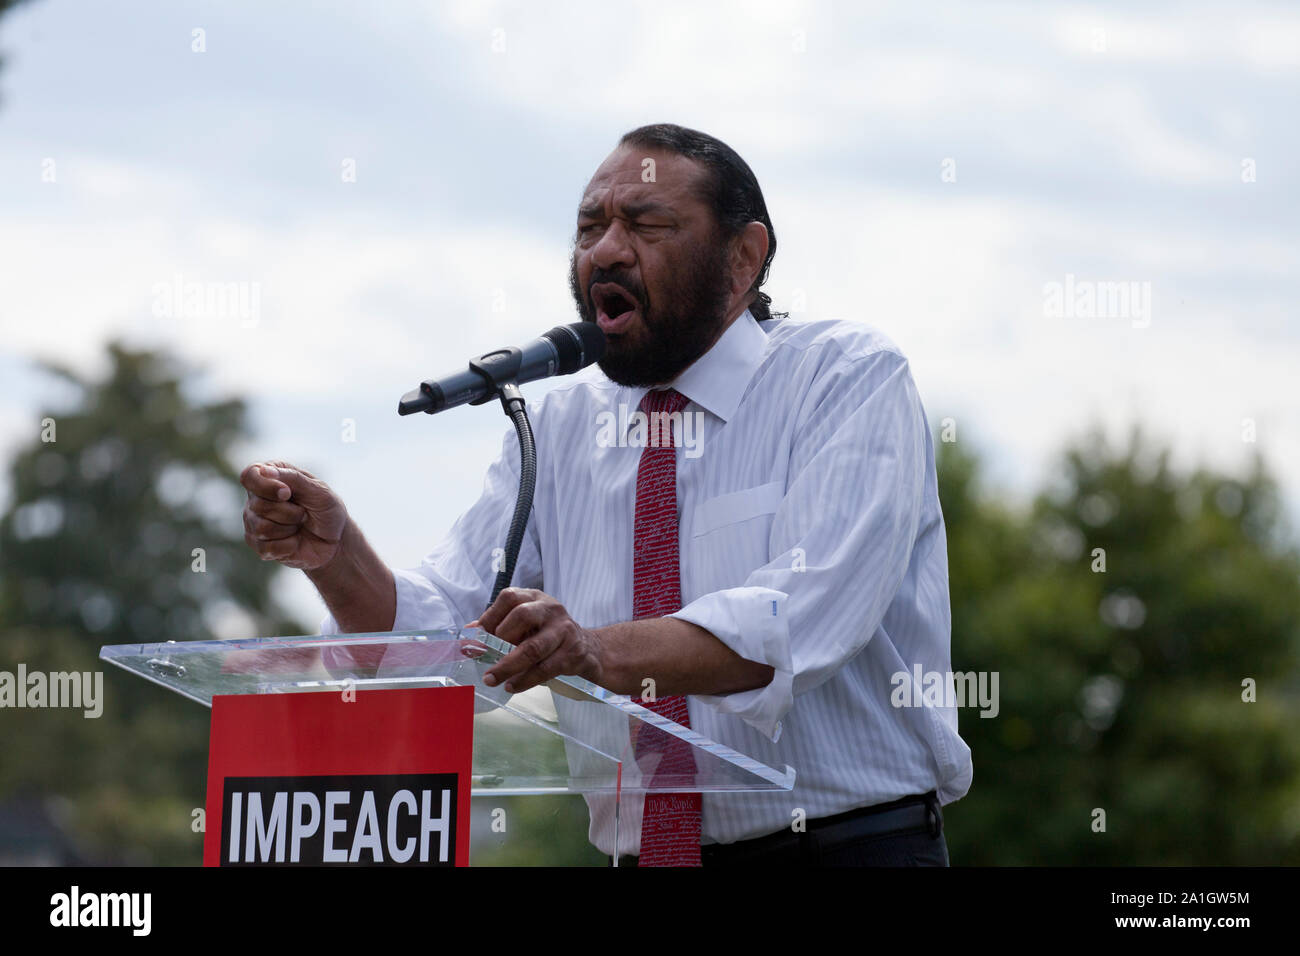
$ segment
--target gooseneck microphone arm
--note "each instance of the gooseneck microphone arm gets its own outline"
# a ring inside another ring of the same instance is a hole
[[[499,398],[503,411],[515,426],[520,448],[520,480],[515,507],[504,550],[502,565],[496,577],[488,606],[494,603],[501,591],[510,584],[532,507],[536,476],[536,449],[525,401],[515,381],[521,367],[522,351],[517,348],[506,348],[487,354],[469,362],[469,369],[483,379],[489,388],[483,397],[470,401],[472,405],[483,404],[494,396]]]
[[[501,386],[498,393],[503,410],[515,426],[520,448],[520,480],[516,503],[504,550],[503,563],[497,575],[488,606],[494,603],[501,591],[510,585],[532,507],[536,476],[536,452],[533,433],[526,409],[526,404],[516,384],[510,382]]]

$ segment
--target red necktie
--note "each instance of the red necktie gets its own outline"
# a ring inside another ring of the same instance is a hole
[[[633,619],[663,617],[681,609],[678,524],[676,501],[676,457],[670,414],[682,411],[689,400],[675,390],[648,391],[639,408],[648,416],[647,444],[642,453],[637,476],[634,534]],[[644,797],[639,866],[700,866],[701,794],[651,792]],[[693,775],[695,769],[689,749],[674,739],[657,732],[643,735],[657,740],[652,749],[660,753],[657,773]],[[686,696],[657,697],[645,707],[685,727],[690,727]],[[651,748],[640,747],[638,755],[644,756]]]

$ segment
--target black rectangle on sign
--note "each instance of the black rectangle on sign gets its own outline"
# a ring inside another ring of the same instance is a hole
[[[458,775],[441,774],[346,775],[225,778],[222,803],[221,866],[275,865],[390,865],[455,866]]]

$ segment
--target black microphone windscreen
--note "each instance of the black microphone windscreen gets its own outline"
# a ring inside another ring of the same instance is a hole
[[[563,375],[570,374],[600,360],[605,350],[606,344],[605,335],[596,323],[584,321],[555,327],[543,335],[556,349],[559,359],[557,374]]]

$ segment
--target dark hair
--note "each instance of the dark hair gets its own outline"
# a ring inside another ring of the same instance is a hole
[[[772,318],[770,296],[760,290],[767,277],[777,246],[777,240],[758,181],[749,166],[731,147],[714,137],[702,132],[673,124],[651,124],[629,131],[620,138],[619,145],[662,150],[694,160],[706,168],[702,197],[713,209],[724,239],[734,238],[749,222],[758,221],[766,228],[768,236],[767,255],[749,291],[755,295],[749,309],[758,321]],[[788,314],[777,312],[775,316],[782,317]]]

